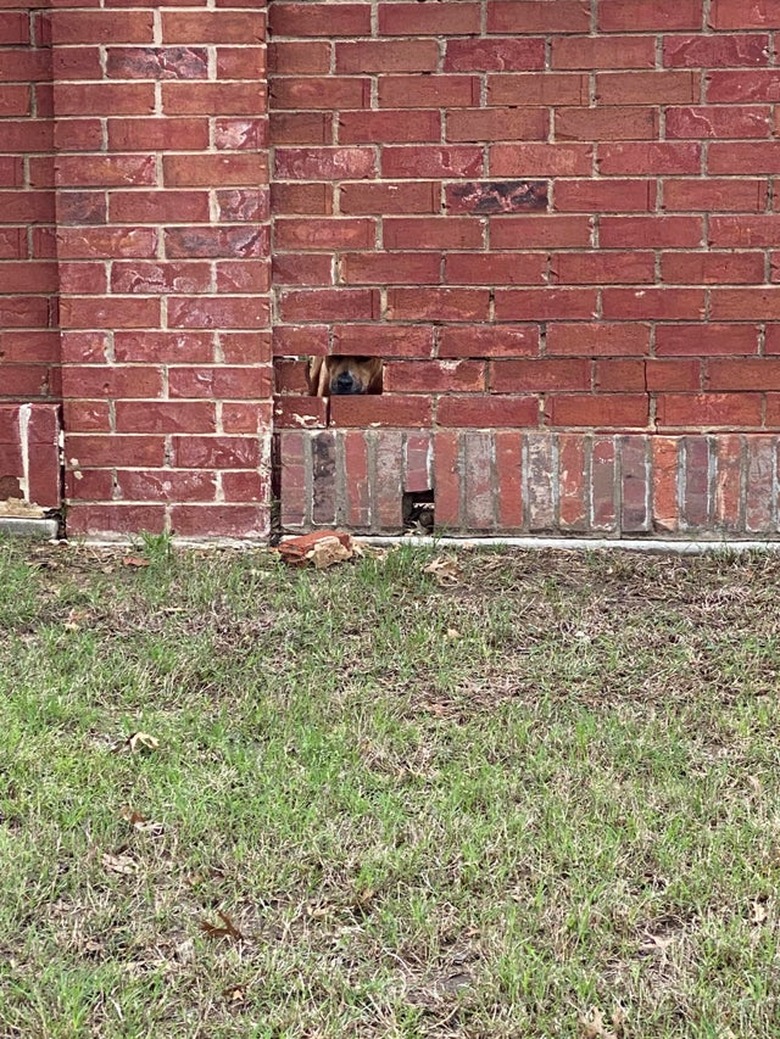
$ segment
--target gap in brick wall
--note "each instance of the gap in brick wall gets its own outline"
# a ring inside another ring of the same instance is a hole
[[[432,487],[421,491],[403,492],[402,499],[402,515],[404,531],[408,533],[423,534],[432,534],[435,526],[435,492]]]

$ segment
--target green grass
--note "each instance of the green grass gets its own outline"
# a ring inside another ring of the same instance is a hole
[[[780,1036],[779,906],[780,785],[780,560],[758,555],[693,559],[489,551],[462,553],[458,583],[442,586],[424,568],[434,553],[405,549],[322,572],[285,570],[270,553],[172,553],[168,544],[150,538],[137,550],[148,566],[123,566],[122,553],[0,542],[0,1036],[51,1039],[177,1037],[219,1039],[533,1039],[537,1037],[748,1039]]]

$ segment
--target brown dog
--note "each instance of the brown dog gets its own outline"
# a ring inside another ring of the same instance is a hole
[[[332,395],[377,394],[382,393],[382,360],[376,357],[331,356],[310,358],[308,371],[309,389],[312,395],[324,397]]]

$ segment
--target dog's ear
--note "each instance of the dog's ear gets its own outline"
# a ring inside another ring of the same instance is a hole
[[[309,358],[308,371],[309,394],[321,397],[329,396],[329,374],[327,358],[319,356]]]
[[[383,391],[383,363],[381,358],[375,357],[370,360],[369,364],[368,377],[366,391],[367,394],[381,394]]]

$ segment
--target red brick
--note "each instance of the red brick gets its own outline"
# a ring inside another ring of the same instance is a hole
[[[655,279],[655,255],[650,252],[594,252],[583,253],[566,252],[553,255],[551,259],[553,281],[560,284],[592,284],[596,285],[614,283],[633,284],[652,283]]]
[[[286,322],[329,320],[334,321],[369,320],[378,317],[379,305],[378,291],[371,289],[356,289],[336,288],[334,289],[302,289],[283,290],[280,294],[278,303],[281,319]]]
[[[374,150],[370,148],[361,148],[299,148],[295,149],[277,148],[275,162],[275,176],[282,179],[310,180],[315,179],[351,179],[375,176],[375,163]]]
[[[706,370],[705,389],[717,391],[737,391],[742,390],[759,391],[780,389],[780,360],[739,358],[735,360],[709,360]]]
[[[170,328],[192,328],[257,329],[267,327],[269,319],[269,303],[265,300],[247,296],[241,297],[218,296],[214,297],[180,296],[168,298],[168,324]]]
[[[589,289],[575,289],[550,287],[539,289],[497,289],[495,295],[495,303],[496,321],[521,320],[551,321],[578,318],[590,318],[596,315],[597,291]]]
[[[0,45],[5,46],[17,44],[26,44],[30,42],[29,31],[29,23],[27,17],[20,11],[11,11],[0,14]]]
[[[214,144],[217,149],[226,151],[237,150],[256,150],[266,147],[269,142],[269,127],[268,120],[264,117],[258,118],[219,118],[214,121]]]
[[[109,505],[81,504],[73,503],[68,506],[68,533],[73,536],[81,534],[97,535],[102,533],[113,535],[124,533],[138,534],[142,532],[153,533],[161,533],[165,527],[165,507],[161,505],[133,505],[121,503]]]
[[[590,175],[593,164],[593,147],[587,144],[504,144],[492,145],[489,150],[490,160],[489,168],[491,176],[510,176],[517,177]]]
[[[780,172],[780,142],[750,142],[744,143],[732,142],[710,143],[708,155],[708,170],[714,174],[739,174],[776,173]]]
[[[710,315],[713,320],[745,320],[749,321],[776,320],[780,317],[780,286],[772,288],[726,289],[711,289]]]
[[[3,293],[19,293],[52,292],[57,290],[57,277],[56,264],[24,260],[17,263],[3,262],[0,266],[0,276]]]
[[[441,177],[469,177],[480,176],[483,171],[482,148],[477,146],[455,145],[448,147],[422,146],[398,147],[387,146],[382,149],[381,162],[382,177],[398,178]]]
[[[119,493],[124,500],[135,501],[168,502],[189,501],[214,501],[216,496],[216,474],[210,472],[165,469],[147,470],[118,470],[116,476]]]
[[[485,365],[475,360],[452,361],[442,360],[431,361],[415,360],[413,361],[390,361],[384,365],[383,379],[385,393],[485,392]]]
[[[575,37],[557,36],[552,38],[552,68],[557,69],[638,69],[655,67],[655,40],[648,36],[603,37]]]
[[[762,247],[771,247],[777,243],[780,232],[780,215],[766,214],[757,217],[737,216],[711,216],[709,224],[709,245],[717,248]]]
[[[333,352],[338,354],[376,356],[387,358],[398,357],[431,357],[433,353],[433,337],[431,328],[422,326],[396,326],[375,323],[367,325],[356,324],[340,326],[336,325],[333,329]]]
[[[720,107],[714,106],[669,107],[666,113],[666,137],[671,138],[718,139],[731,138],[762,138],[769,137],[771,133],[771,109],[766,105]]]
[[[700,91],[698,78],[693,71],[681,71],[617,72],[605,72],[596,74],[595,95],[597,102],[603,105],[660,105],[694,103],[700,101]]]
[[[539,392],[562,390],[590,390],[590,363],[585,360],[560,360],[534,359],[532,360],[498,360],[491,363],[490,390],[496,393]]]
[[[360,109],[370,105],[370,80],[346,77],[324,77],[318,78],[311,77],[301,78],[276,78],[271,82],[269,92],[273,108],[298,110],[311,109],[320,109],[329,111],[346,108]],[[401,107],[417,107],[416,101],[411,105]],[[392,103],[389,107],[399,107]]]
[[[291,182],[282,183],[278,182],[270,185],[270,197],[271,209],[274,214],[286,215],[301,214],[315,214],[330,215],[333,210],[333,189],[330,184],[323,183],[319,184]]]
[[[434,40],[419,40],[408,39],[401,41],[383,41],[337,42],[335,45],[336,73],[363,73],[432,72],[436,71],[438,62],[438,43]]]
[[[439,253],[388,253],[383,252],[375,254],[349,253],[342,255],[340,262],[341,281],[346,285],[439,284],[441,260]]]
[[[319,355],[323,356],[328,353],[329,341],[329,329],[323,325],[315,326],[309,325],[292,327],[276,324],[272,332],[272,349],[274,357],[302,355]]]
[[[109,145],[112,149],[132,151],[165,151],[169,149],[171,140],[176,140],[177,151],[199,151],[208,147],[209,133],[207,119],[166,117],[166,118],[132,119],[108,119],[108,135]]]
[[[691,429],[721,427],[731,429],[761,426],[761,399],[758,393],[710,393],[701,394],[662,394],[657,397],[657,424],[662,427]]]
[[[53,140],[55,149],[62,152],[71,151],[94,151],[102,148],[103,133],[100,119],[71,119],[58,122],[54,127],[54,135]],[[51,129],[51,124],[47,122],[49,129]]]
[[[544,43],[542,39],[523,38],[487,39],[474,38],[459,40],[447,40],[444,67],[449,72],[493,71],[510,72],[545,68]]]
[[[160,320],[160,302],[154,299],[121,297],[90,298],[86,297],[67,297],[61,300],[60,309],[62,326],[76,329],[115,328],[141,328],[158,327]]]
[[[554,132],[557,140],[561,141],[574,140],[593,141],[654,139],[658,133],[658,114],[654,108],[627,105],[626,107],[592,108],[561,108],[556,111]]]
[[[110,367],[106,366],[95,367],[68,365],[63,370],[63,391],[66,397],[97,398],[146,398],[159,397],[162,392],[162,375],[159,369],[149,366]]]
[[[479,430],[470,432],[468,436],[463,438],[462,448],[464,496],[464,522],[467,529],[479,531],[489,531],[495,527],[495,484],[493,434]]]
[[[237,186],[254,186],[267,180],[266,158],[260,154],[225,154],[197,155],[163,155],[164,183],[170,187],[194,187],[219,185],[223,187],[230,185]]]
[[[111,79],[206,79],[208,75],[208,58],[206,48],[168,47],[112,47],[107,49],[106,74]],[[99,74],[88,78],[100,78]]]
[[[87,11],[68,10],[54,12],[51,20],[52,30],[52,41],[55,45],[83,43],[87,44],[150,43],[154,40],[153,15],[152,11]]]
[[[346,183],[339,186],[339,202],[340,212],[346,214],[416,214],[433,213],[439,210],[439,203],[434,184],[429,182],[398,182],[381,184],[367,183]]]
[[[454,253],[447,256],[444,280],[447,284],[485,285],[489,286],[522,284],[539,285],[543,284],[547,258],[542,254],[527,254],[523,256],[479,253]]]
[[[242,402],[225,402],[222,406],[222,425],[226,434],[239,433],[265,434],[270,429],[272,421],[272,408],[271,403],[266,401],[246,403]]]
[[[237,400],[245,399],[268,398],[272,392],[272,372],[269,366],[259,370],[249,367],[220,364],[205,366],[184,366],[169,369],[169,395],[171,399],[184,398],[196,399],[205,398],[210,400],[226,398]]]
[[[167,114],[180,115],[192,114],[215,115],[257,115],[265,112],[265,95],[254,83],[234,82],[188,82],[163,82],[162,87],[163,113]]]
[[[715,441],[716,459],[716,479],[713,497],[713,521],[719,527],[733,530],[738,528],[743,497],[742,490],[742,478],[743,438],[738,435],[719,435]]]
[[[255,437],[227,436],[187,436],[173,438],[173,464],[182,468],[205,469],[239,469],[256,468],[261,462],[261,445]],[[174,419],[177,412],[182,413],[206,407],[206,402],[174,402],[171,414]]]
[[[433,485],[431,469],[432,453],[431,434],[426,432],[421,434],[410,433],[405,436],[404,453],[404,489],[409,492],[421,492],[430,489]]]
[[[746,438],[747,456],[745,487],[745,529],[750,532],[759,532],[768,535],[776,532],[774,517],[776,502],[775,484],[777,472],[777,445],[775,436],[751,436]]]
[[[537,33],[547,34],[556,33],[587,33],[590,28],[590,13],[589,4],[583,0],[558,0],[553,4],[537,0],[488,0],[487,33],[505,33],[514,34]]]
[[[606,213],[651,211],[655,207],[656,185],[652,180],[614,180],[602,181],[580,180],[562,180],[555,183],[554,208],[559,211],[602,212]]]
[[[324,112],[271,112],[269,116],[271,141],[279,145],[302,144],[328,144],[332,139],[332,115]]]
[[[680,174],[695,174],[701,171],[702,158],[700,145],[692,143],[676,143],[656,142],[640,143],[626,142],[628,143],[599,144],[597,163],[600,173],[605,175]]]
[[[208,292],[211,282],[211,274],[209,265],[189,262],[180,263],[160,262],[127,262],[116,262],[112,265],[111,280],[111,292],[119,293],[167,294],[173,292]]]
[[[591,239],[591,220],[586,216],[535,215],[532,217],[524,215],[522,221],[515,217],[490,217],[490,244],[492,249],[588,247]]]
[[[326,286],[333,284],[332,269],[333,263],[330,254],[293,254],[277,253],[273,258],[272,265],[273,271],[272,278],[274,285]]]
[[[709,103],[720,103],[739,104],[753,102],[775,102],[780,100],[780,69],[752,69],[748,70],[718,70],[710,72],[705,87],[705,100]]]
[[[697,360],[683,361],[647,360],[646,365],[646,373],[647,387],[648,391],[671,390],[697,390],[701,388],[701,363]]]
[[[114,227],[62,227],[58,233],[60,259],[102,258],[106,259],[122,257],[151,258],[156,255],[158,246],[157,230],[149,228]]]
[[[243,10],[239,11],[221,10],[223,11],[188,11],[162,12],[162,32],[165,43],[229,43],[250,44],[263,43],[265,39],[265,17],[262,11]]]
[[[617,520],[615,496],[616,486],[616,445],[614,439],[598,437],[593,439],[590,455],[590,495],[589,510],[593,529],[611,531],[616,528]]]
[[[663,41],[663,64],[667,67],[685,67],[704,68],[746,66],[764,66],[769,64],[769,35],[748,35],[742,36],[730,33],[723,36],[702,35],[684,36],[666,36]]]
[[[58,181],[60,186],[85,187],[91,186],[116,187],[141,186],[154,186],[156,179],[155,161],[152,157],[145,155],[99,155],[71,156],[61,155],[57,159]]]
[[[707,212],[739,211],[758,212],[764,209],[766,203],[767,187],[766,181],[753,179],[721,179],[710,178],[694,180],[680,179],[669,180],[664,183],[663,205],[666,210],[679,211],[693,210]]]
[[[351,3],[339,4],[336,8],[330,3],[295,3],[281,2],[273,5],[270,12],[269,27],[274,37],[284,36],[303,37],[318,37],[370,35],[371,7],[369,3]]]
[[[338,119],[339,144],[372,143],[379,141],[383,143],[416,142],[439,142],[441,135],[441,117],[438,111],[421,109],[415,113],[414,118],[410,118],[407,111],[388,110],[367,112],[363,111],[350,111],[340,113]],[[339,180],[345,175],[339,172]]]
[[[476,249],[483,245],[484,230],[481,222],[472,218],[459,217],[417,218],[390,217],[383,220],[383,241],[385,249]]]
[[[162,467],[164,459],[165,439],[161,436],[132,436],[114,435],[110,437],[99,435],[78,434],[70,432],[66,447],[67,464],[73,469],[105,466]]]
[[[593,389],[599,392],[644,392],[646,388],[645,374],[646,369],[644,360],[609,359],[597,361],[594,368],[594,378]]]
[[[662,256],[661,265],[662,280],[667,283],[676,284],[754,284],[764,282],[764,257],[762,253],[707,252],[709,253],[668,253]]]
[[[670,217],[658,216],[636,217],[621,217],[601,216],[599,224],[599,242],[601,248],[651,247],[660,248],[697,248],[703,245],[703,223],[701,217]]]
[[[589,101],[589,77],[585,74],[547,72],[541,73],[488,75],[488,104],[496,105],[587,105]]]
[[[552,395],[548,397],[546,408],[549,414],[549,423],[554,426],[582,426],[598,428],[613,427],[617,428],[646,427],[648,420],[648,399],[646,395],[625,393],[601,395],[572,394]]]
[[[18,121],[4,119],[2,124],[3,130],[3,137],[0,143],[0,151],[9,153],[20,152],[44,152],[52,149],[52,129],[50,123],[46,120],[35,121],[27,119]]]
[[[439,356],[444,358],[453,357],[523,357],[536,356],[539,351],[539,337],[537,325],[479,325],[471,328],[445,326],[440,330]]]
[[[445,138],[450,142],[474,142],[512,140],[547,140],[549,117],[545,109],[537,108],[475,108],[450,111],[447,114]]]
[[[234,79],[265,80],[268,72],[267,57],[265,48],[261,46],[256,47],[241,46],[237,47],[217,47],[217,53],[216,70],[218,79]],[[327,44],[313,44],[314,47],[324,47],[327,53]]]
[[[112,191],[108,198],[109,218],[112,223],[200,223],[209,220],[209,200],[207,191],[164,191]]]
[[[699,289],[659,288],[636,289],[620,288],[605,288],[602,295],[603,316],[608,319],[702,320],[705,310],[704,291]]]
[[[697,30],[702,28],[702,12],[700,0],[658,0],[650,6],[643,0],[603,0],[599,5],[598,22],[598,29],[605,32],[637,32],[657,30],[666,32],[680,30]]]
[[[190,333],[156,331],[152,332],[118,332],[114,337],[114,354],[117,362],[142,362],[147,364],[206,363],[214,361],[214,341],[212,333]]]
[[[726,355],[743,355],[758,354],[758,329],[756,325],[722,324],[708,322],[704,324],[660,325],[656,326],[656,355],[661,356],[688,355],[693,356]]]
[[[262,474],[255,470],[248,470],[244,472],[226,472],[221,475],[222,490],[225,502],[255,502],[266,503],[267,489]]]
[[[323,220],[290,218],[276,221],[274,233],[276,249],[299,249],[319,251],[327,249],[351,249],[370,248],[374,245],[375,233],[373,220],[365,219],[337,219]]]
[[[547,330],[546,351],[548,355],[582,355],[591,357],[608,356],[645,355],[649,354],[649,326],[634,323],[630,324],[612,324],[591,322],[585,323],[552,322]]]
[[[200,504],[198,505],[174,505],[171,510],[171,528],[174,533],[183,537],[221,536],[240,539],[249,538],[266,538],[270,521],[267,506],[251,505],[225,504],[214,505]]]
[[[473,394],[465,396],[448,395],[440,398],[438,402],[436,419],[439,426],[455,428],[536,427],[539,423],[538,398],[531,396],[484,396]]]
[[[484,321],[488,319],[489,303],[489,291],[484,289],[412,288],[390,288],[387,293],[387,316],[389,320],[477,321]]]
[[[234,331],[220,330],[219,337],[223,363],[232,364],[269,365],[272,358],[271,332],[243,331]],[[260,384],[263,387],[265,376],[262,372]]]
[[[151,114],[154,110],[154,86],[150,83],[101,83],[57,84],[57,116],[89,114],[106,115],[138,115]]]
[[[268,47],[268,72],[285,75],[329,73],[331,49],[329,42],[311,41],[272,42]]]
[[[274,418],[274,427],[282,429],[324,428],[327,424],[327,402],[325,398],[306,396],[304,397],[282,397],[275,401],[273,414]]]
[[[275,393],[292,393],[300,395],[308,394],[308,382],[305,363],[295,359],[277,359],[273,365]]]
[[[760,28],[780,28],[780,11],[772,0],[713,0],[709,13],[708,24],[715,30],[732,30]]]
[[[64,485],[65,498],[70,502],[77,501],[110,501],[114,494],[114,483],[113,472],[109,470],[89,470],[74,472],[65,472]]]
[[[385,76],[380,78],[378,88],[379,103],[381,108],[414,108],[468,107],[480,104],[480,82],[478,76],[456,75],[445,75],[423,76]]]
[[[370,427],[375,425],[389,427],[428,427],[431,423],[431,402],[428,396],[420,395],[394,396],[333,396],[330,401],[330,414],[331,424],[337,427]]]
[[[434,484],[436,492],[435,520],[438,527],[457,526],[460,521],[460,503],[461,497],[459,452],[460,438],[457,433],[439,430],[434,435]]]
[[[440,3],[433,7],[420,4],[412,5],[405,3],[380,3],[378,10],[378,23],[380,35],[395,35],[399,36],[418,35],[446,36],[453,35],[472,35],[478,33],[480,28],[480,3],[454,2],[452,3]]]

